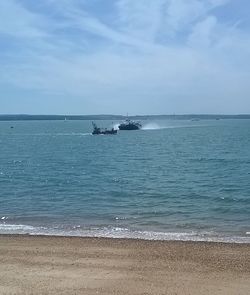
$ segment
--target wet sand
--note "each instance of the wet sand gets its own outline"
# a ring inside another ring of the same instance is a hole
[[[116,294],[133,295],[137,294],[146,295],[186,294],[199,295],[207,294],[244,295],[250,294],[250,244],[229,244],[223,243],[189,242],[148,241],[138,240],[94,238],[56,237],[5,235],[0,235],[0,294],[100,294],[109,295]]]

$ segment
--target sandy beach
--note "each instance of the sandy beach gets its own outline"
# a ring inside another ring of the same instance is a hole
[[[233,244],[194,242],[177,242],[92,238],[57,237],[2,235],[0,239],[0,294],[125,294],[206,294],[250,294],[250,244]]]

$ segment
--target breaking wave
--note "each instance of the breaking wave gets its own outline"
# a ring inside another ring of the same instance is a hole
[[[113,227],[93,228],[87,229],[83,228],[79,225],[77,225],[67,229],[59,226],[53,228],[43,227],[35,227],[30,225],[16,224],[0,224],[0,234],[19,234],[40,235],[55,236],[90,237],[117,238],[119,238],[149,240],[176,241],[196,241],[213,242],[236,243],[250,243],[250,237],[246,236],[232,236],[220,235],[213,232],[198,232],[194,231],[188,232],[165,232],[143,231],[133,231],[127,228]],[[246,235],[249,233],[247,231]]]

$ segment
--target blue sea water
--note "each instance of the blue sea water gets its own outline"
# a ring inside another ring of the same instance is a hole
[[[250,242],[250,120],[204,120],[198,121],[170,120],[162,121],[143,121],[143,129],[138,131],[121,131],[115,136],[91,136],[91,121],[32,121],[0,122],[0,233],[16,233],[81,236],[129,237],[134,238],[173,240],[194,240],[240,242]],[[107,121],[97,121],[98,125],[109,128],[113,122]]]

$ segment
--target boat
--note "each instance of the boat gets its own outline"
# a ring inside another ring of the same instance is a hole
[[[97,126],[94,122],[92,122],[93,128],[92,135],[113,135],[117,134],[117,130],[113,129],[115,128],[110,129],[110,130],[105,128],[104,130],[98,127]]]
[[[118,126],[119,130],[138,130],[142,128],[142,126],[140,122],[131,120],[127,118],[125,121]]]

